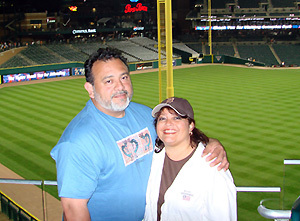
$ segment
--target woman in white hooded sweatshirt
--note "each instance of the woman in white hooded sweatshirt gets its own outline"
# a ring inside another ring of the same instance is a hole
[[[173,97],[163,101],[153,109],[152,114],[155,119],[155,125],[158,137],[156,141],[156,149],[153,158],[150,177],[147,190],[145,216],[146,221],[166,220],[173,221],[195,221],[199,220],[204,221],[233,221],[237,220],[236,188],[230,171],[220,171],[215,167],[210,167],[209,163],[201,156],[204,149],[209,140],[207,136],[195,127],[194,114],[192,107],[187,100],[181,98]]]

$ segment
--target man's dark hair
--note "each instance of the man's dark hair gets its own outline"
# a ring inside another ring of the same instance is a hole
[[[119,50],[111,48],[99,48],[96,52],[91,55],[90,56],[85,62],[84,64],[86,81],[94,85],[94,77],[92,73],[92,69],[93,65],[96,61],[107,61],[111,59],[120,59],[126,66],[129,72],[129,68],[127,63],[127,59],[121,55],[121,53]]]
[[[196,129],[196,124],[195,120],[189,117],[185,116],[181,117],[184,118],[186,118],[188,120],[189,124],[194,123],[194,130],[193,128],[192,133],[190,136],[190,143],[192,148],[197,148],[198,145],[201,141],[204,146],[205,146],[208,144],[209,140],[209,138],[201,131],[197,128]],[[158,137],[157,136],[155,143],[156,147],[155,152],[158,153],[162,150],[165,146],[162,140]],[[165,107],[160,110],[160,111],[156,113],[154,121],[155,128],[156,128],[158,119],[163,109],[166,108],[171,111],[172,110],[173,112],[173,109],[168,107]],[[176,112],[175,114],[177,114]]]

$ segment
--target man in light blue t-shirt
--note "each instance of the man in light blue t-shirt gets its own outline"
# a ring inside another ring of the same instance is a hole
[[[78,220],[82,221],[87,220],[143,220],[147,182],[149,177],[156,134],[150,108],[140,104],[130,102],[133,94],[133,90],[126,60],[116,51],[109,49],[100,49],[85,62],[86,82],[84,86],[91,98],[83,109],[68,125],[57,144],[51,151],[52,158],[56,161],[57,173],[58,191],[62,204],[65,220]],[[220,168],[228,169],[229,164],[226,157],[226,153],[218,141],[209,142],[206,154],[212,152],[208,159],[218,158],[211,165],[216,165],[222,161]]]

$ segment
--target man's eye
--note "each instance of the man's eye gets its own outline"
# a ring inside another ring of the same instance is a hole
[[[108,81],[104,82],[108,84],[112,82],[111,80],[107,80]]]
[[[175,117],[176,120],[180,120],[183,119],[179,116]]]

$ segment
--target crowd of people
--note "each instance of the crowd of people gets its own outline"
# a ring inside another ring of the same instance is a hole
[[[0,45],[0,52],[1,52],[15,48],[23,46],[24,45],[20,42],[12,42],[14,43],[10,42],[1,42]]]

